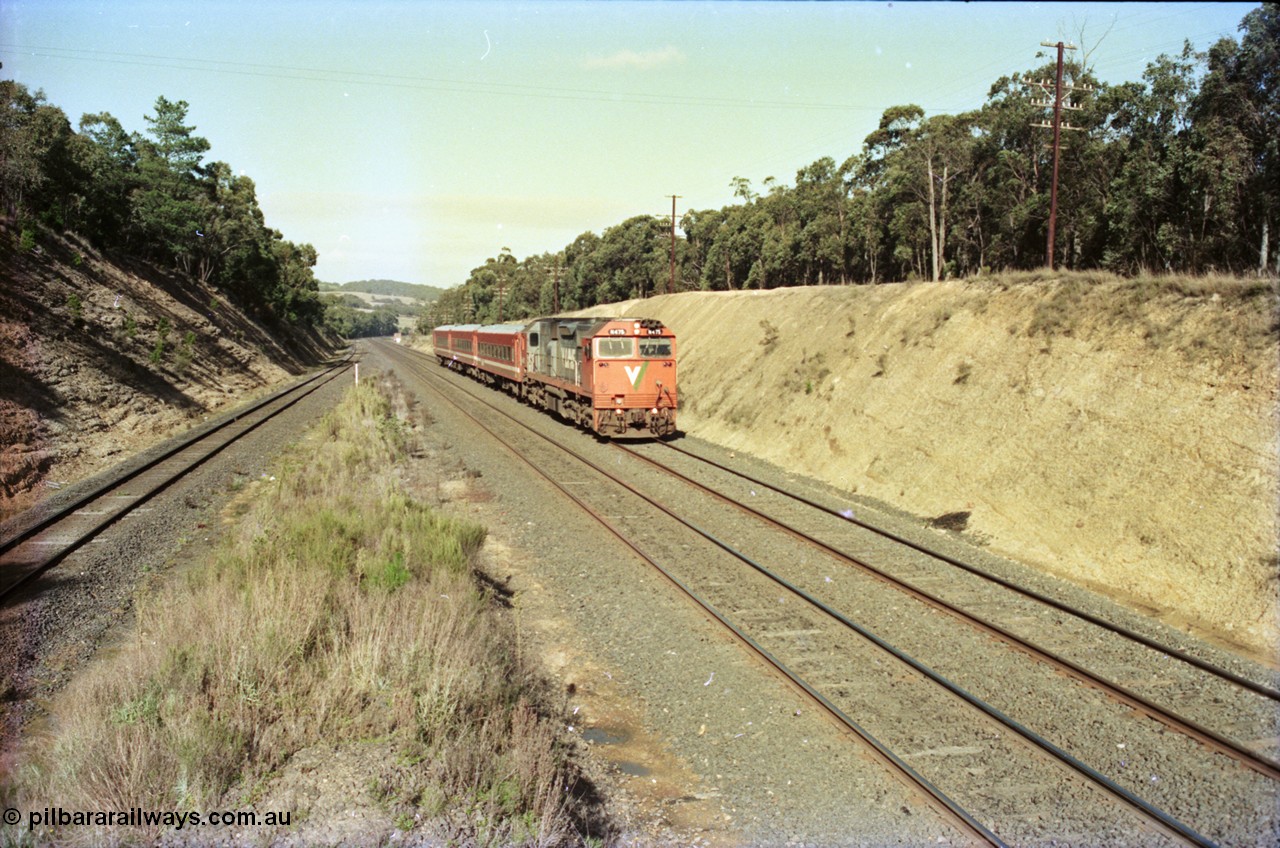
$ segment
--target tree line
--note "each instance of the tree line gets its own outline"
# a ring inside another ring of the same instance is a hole
[[[8,218],[18,223],[20,249],[34,249],[39,225],[79,234],[100,249],[150,260],[212,285],[263,318],[280,325],[314,326],[325,314],[312,270],[318,257],[312,245],[292,243],[267,225],[257,200],[254,182],[220,161],[204,162],[211,144],[187,124],[188,103],[157,98],[153,115],[146,115],[147,133],[128,132],[110,113],[84,114],[76,132],[62,110],[20,83],[0,80],[0,201]]]
[[[327,297],[323,321],[325,328],[334,333],[348,339],[393,335],[398,329],[399,323],[398,316],[400,310],[383,306],[372,310],[365,307],[364,302],[353,296],[349,296],[351,300]]]
[[[676,240],[676,291],[932,280],[1038,267],[1046,263],[1052,153],[1045,108],[1032,102],[1052,91],[1057,62],[995,80],[981,108],[959,114],[927,116],[918,105],[891,106],[857,151],[842,160],[826,156],[799,170],[792,187],[767,177],[758,187],[742,176],[729,182],[739,202],[719,209],[687,211],[680,222],[683,237]],[[1202,53],[1186,45],[1179,55],[1163,55],[1148,64],[1141,81],[1104,86],[1082,58],[1066,65],[1063,82],[1076,90],[1070,122],[1081,131],[1062,133],[1055,265],[1071,269],[1103,269],[1126,275],[1146,272],[1280,274],[1280,5],[1266,3],[1242,18],[1239,39],[1223,38]],[[669,285],[670,221],[639,215],[597,234],[586,232],[560,251],[517,260],[506,250],[472,270],[465,285],[446,291],[419,321],[423,328],[444,322],[509,320],[665,292]]]

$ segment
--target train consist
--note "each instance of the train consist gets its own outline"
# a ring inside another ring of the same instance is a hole
[[[604,437],[639,435],[666,437],[675,433],[677,409],[675,335],[660,322],[654,319],[549,317],[521,325],[445,325],[433,330],[433,351],[440,363],[560,416]]]

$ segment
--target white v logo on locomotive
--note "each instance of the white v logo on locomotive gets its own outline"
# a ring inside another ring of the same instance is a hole
[[[636,386],[637,388],[638,378],[643,369],[643,365],[638,365],[636,366],[624,366],[624,369],[634,389]]]

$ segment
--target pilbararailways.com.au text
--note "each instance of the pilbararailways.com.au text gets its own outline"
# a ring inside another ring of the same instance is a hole
[[[45,827],[95,826],[100,827],[162,827],[180,830],[185,827],[218,826],[231,827],[290,826],[292,812],[221,811],[201,812],[157,811],[132,808],[127,810],[97,811],[69,810],[57,806],[28,811],[24,817],[21,811],[11,808],[5,810],[3,816],[5,824],[16,826],[25,818],[28,832]]]

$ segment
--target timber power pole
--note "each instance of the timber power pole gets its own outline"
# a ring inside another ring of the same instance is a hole
[[[1064,51],[1077,49],[1074,45],[1061,42],[1045,42],[1041,46],[1055,47],[1057,51],[1056,76],[1052,91],[1052,100],[1032,100],[1033,105],[1053,108],[1053,119],[1051,124],[1039,123],[1031,126],[1053,129],[1053,158],[1049,220],[1046,253],[1046,265],[1051,271],[1054,267],[1059,166],[1061,134],[1063,130],[1078,131],[1082,129],[1062,121],[1063,110],[1078,111],[1080,107],[1064,99],[1063,73],[1064,69]],[[1046,95],[1050,94],[1048,81],[1031,84],[1039,86]],[[1091,91],[1092,86],[1079,86],[1080,90]],[[1074,90],[1077,86],[1067,86]]]
[[[675,250],[676,238],[675,234],[676,224],[676,200],[683,196],[672,195],[671,227],[670,232],[671,236],[670,249],[670,276],[667,294],[674,294],[675,284]]]

